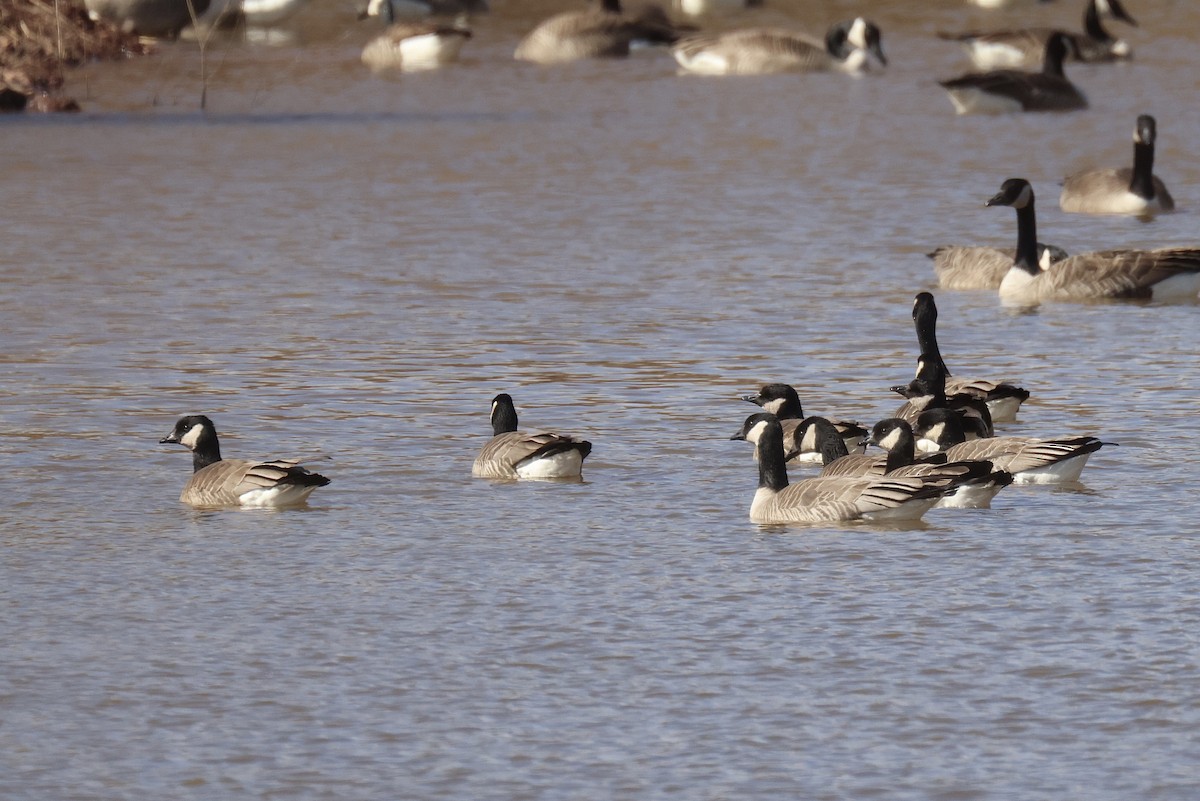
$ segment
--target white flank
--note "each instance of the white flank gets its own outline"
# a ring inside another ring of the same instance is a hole
[[[515,469],[519,477],[527,479],[562,478],[581,476],[582,460],[579,450],[569,449],[555,454],[551,456],[527,460],[517,465]]]
[[[981,70],[988,70],[1018,68],[1026,65],[1026,56],[1024,50],[1005,43],[976,40],[970,42],[966,45],[968,54],[974,65]]]
[[[1078,481],[1081,474],[1091,454],[1088,453],[1066,459],[1048,466],[1014,473],[1014,483],[1023,484],[1053,484]]]

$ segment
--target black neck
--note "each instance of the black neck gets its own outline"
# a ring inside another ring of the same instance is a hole
[[[822,458],[822,464],[827,465],[848,454],[845,442],[832,423],[823,418],[814,418],[813,422],[818,448]]]
[[[913,314],[919,348],[922,355],[935,361],[937,365],[946,375],[950,375],[941,356],[936,334],[937,310],[931,298],[930,301],[921,303],[916,306]]]
[[[1112,37],[1101,23],[1100,18],[1095,2],[1089,2],[1085,8],[1084,17],[1084,29],[1090,39],[1100,42],[1108,42],[1112,41]]]
[[[1147,200],[1153,199],[1155,194],[1153,180],[1154,143],[1135,142],[1134,149],[1134,161],[1130,186],[1130,191]]]
[[[221,460],[218,437],[215,433],[205,427],[201,432],[195,445],[192,449],[194,471],[198,471]]]
[[[609,13],[621,13],[622,9],[620,4],[620,0],[602,0],[601,5],[602,10]]]
[[[1056,43],[1047,47],[1044,57],[1042,72],[1046,75],[1061,78],[1065,78],[1063,67],[1063,62],[1066,55],[1066,47],[1060,43]]]
[[[1031,196],[1026,206],[1016,208],[1018,234],[1015,261],[1016,266],[1035,276],[1039,274],[1040,270],[1038,259],[1036,220],[1034,200]]]
[[[904,426],[897,428],[898,438],[895,444],[888,452],[886,462],[885,472],[891,472],[899,467],[910,465],[915,462],[915,441],[910,427]]]
[[[514,432],[518,430],[518,420],[517,415],[513,406],[506,404],[497,404],[492,416],[493,433],[494,437],[504,433]]]
[[[774,413],[780,420],[793,419],[804,419],[804,415],[801,403],[797,396],[793,396],[789,394],[789,396],[784,398],[782,403]]]
[[[782,428],[777,420],[766,424],[758,439],[759,487],[779,491],[787,487],[789,483],[786,468]]]

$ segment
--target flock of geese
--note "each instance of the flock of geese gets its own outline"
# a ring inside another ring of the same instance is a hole
[[[765,524],[918,519],[934,506],[981,508],[1012,483],[1052,484],[1077,481],[1090,455],[1107,444],[1092,435],[1051,438],[996,436],[995,424],[1012,421],[1030,392],[1005,380],[952,378],[937,344],[935,297],[925,291],[916,296],[912,313],[920,352],[913,381],[891,388],[905,398],[895,414],[867,428],[852,420],[805,415],[794,387],[773,383],[742,399],[760,406],[731,438],[753,443],[760,481],[749,511],[752,522]],[[616,0],[603,0],[596,10],[560,13],[536,26],[516,45],[515,58],[546,64],[585,58],[626,56],[637,42],[669,46],[682,71],[713,75],[829,70],[857,73],[887,66],[878,26],[860,17],[832,26],[822,39],[776,28],[746,28],[711,34],[677,26],[655,5],[627,15]],[[996,289],[1002,301],[1017,304],[1121,298],[1195,301],[1200,293],[1200,247],[1112,250],[1075,255],[1038,241],[1034,189],[1026,179],[1011,178],[986,203],[1016,210],[1016,249],[948,245],[930,252],[938,285],[946,289]],[[1043,28],[941,35],[963,44],[979,71],[942,83],[958,112],[1064,111],[1086,107],[1086,98],[1063,75],[1064,60],[1101,61],[1129,58],[1130,48],[1103,29],[1102,16],[1136,24],[1117,0],[1087,0],[1082,34]],[[298,505],[330,480],[294,460],[222,460],[215,425],[204,415],[183,416],[162,443],[182,444],[193,453],[193,472],[179,499],[197,507]],[[473,462],[472,475],[490,480],[579,479],[593,444],[577,437],[545,431],[521,431],[512,396],[502,393],[491,402],[492,436]],[[1174,200],[1154,170],[1156,119],[1144,114],[1135,122],[1133,166],[1087,171],[1065,177],[1059,204],[1071,213],[1145,215],[1174,211]],[[402,0],[371,0],[364,13],[393,23],[384,35],[367,46],[363,58],[378,67],[429,68],[454,59],[471,32],[461,23],[397,22]],[[819,465],[820,475],[789,482],[788,465]],[[883,448],[881,457],[865,453],[867,444]],[[1021,69],[1040,57],[1040,70]]]
[[[760,480],[750,508],[750,520],[763,524],[917,520],[935,506],[954,508],[986,508],[1001,489],[1014,483],[1055,484],[1077,481],[1090,455],[1106,444],[1094,436],[1042,438],[995,435],[995,423],[1013,420],[1030,392],[1008,382],[985,379],[951,379],[936,339],[937,308],[932,293],[917,294],[912,312],[920,353],[913,381],[891,388],[906,398],[895,413],[868,429],[852,421],[805,415],[795,388],[786,384],[769,384],[744,399],[763,409],[749,416],[731,439],[753,442]],[[329,479],[304,467],[298,460],[278,459],[261,462],[222,458],[215,426],[207,416],[191,415],[180,418],[162,442],[185,446],[193,453],[193,472],[179,499],[195,507],[285,507],[301,504]],[[520,430],[513,398],[504,392],[493,398],[490,415],[492,434],[473,461],[472,476],[490,479],[579,479],[593,445],[585,439],[553,432]],[[820,475],[791,483],[787,464],[820,466]],[[878,457],[864,453],[868,443],[885,451]]]

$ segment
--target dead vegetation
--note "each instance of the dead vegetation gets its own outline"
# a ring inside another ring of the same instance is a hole
[[[65,70],[93,60],[118,59],[147,53],[149,48],[134,35],[125,33],[108,23],[91,21],[83,8],[67,0],[0,0],[0,111],[30,110],[78,110],[75,101],[61,95]]]

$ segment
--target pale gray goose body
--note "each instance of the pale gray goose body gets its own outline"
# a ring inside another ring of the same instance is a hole
[[[681,39],[672,49],[672,53],[682,69],[688,72],[709,75],[743,75],[836,70],[852,73],[858,73],[885,66],[887,62],[882,50],[880,31],[875,24],[860,17],[834,25],[827,33],[823,42],[801,32],[777,28],[747,28],[712,34],[701,34]]]
[[[541,22],[520,41],[514,53],[514,59],[542,64],[555,64],[590,58],[620,58],[629,56],[631,45],[634,41],[661,44],[672,44],[679,39],[679,32],[658,8],[652,7],[638,16],[624,13],[618,0],[601,0],[599,8],[582,11],[570,11],[555,15]]]
[[[527,432],[518,430],[518,419],[511,396],[502,392],[493,399],[491,414],[493,437],[484,445],[473,464],[472,474],[477,477],[497,479],[559,479],[580,477],[583,462],[592,450],[592,443],[571,436],[548,432]]]
[[[277,459],[259,462],[235,459],[222,459],[215,425],[205,415],[190,415],[181,418],[167,436],[160,440],[161,444],[180,444],[190,449],[193,455],[193,472],[179,497],[182,502],[199,507],[284,507],[302,505],[316,488],[330,484],[329,478],[305,469],[299,459]]]
[[[1072,174],[1065,179],[1060,197],[1060,206],[1063,211],[1071,213],[1144,215],[1174,211],[1174,201],[1162,180],[1153,173],[1156,139],[1156,121],[1151,115],[1139,115],[1134,132],[1134,158],[1132,167],[1088,170]]]

